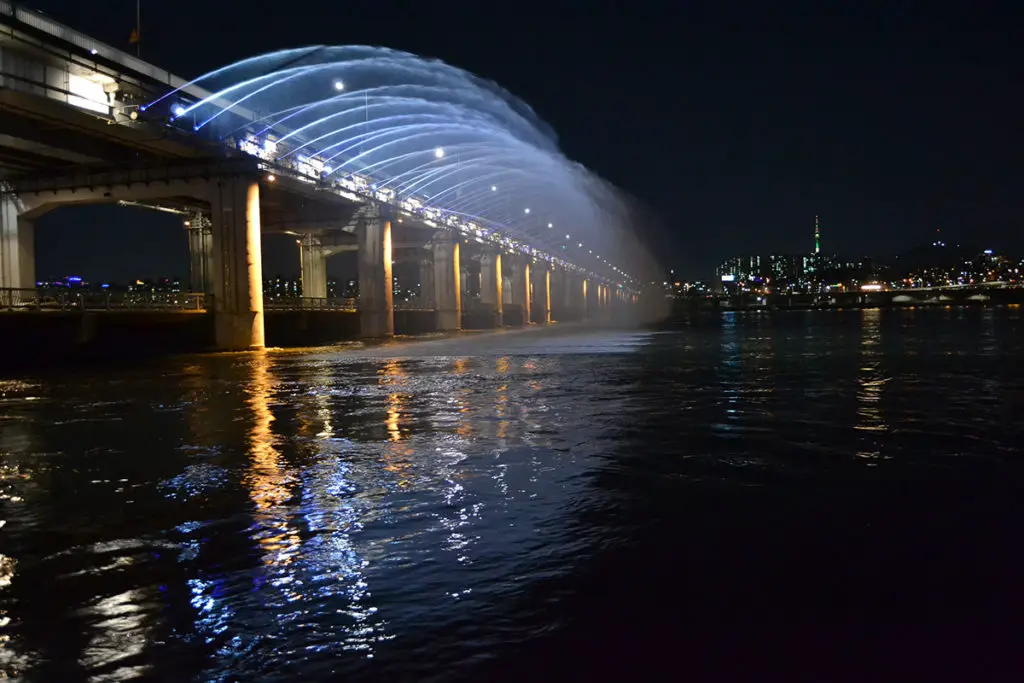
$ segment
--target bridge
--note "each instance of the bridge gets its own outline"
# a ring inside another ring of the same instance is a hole
[[[55,303],[35,292],[34,220],[58,206],[113,202],[181,213],[189,238],[192,296],[181,309],[212,314],[215,348],[227,350],[258,348],[265,344],[265,317],[275,310],[263,301],[262,246],[265,233],[289,234],[297,242],[304,298],[293,307],[321,311],[351,311],[354,304],[362,337],[387,337],[396,331],[391,269],[401,261],[419,262],[421,298],[409,307],[430,312],[433,330],[459,330],[471,316],[476,327],[618,316],[635,306],[653,261],[629,231],[629,210],[609,185],[564,157],[526,106],[500,89],[453,67],[383,48],[315,46],[254,57],[189,81],[32,11],[0,0],[0,288],[0,306],[65,310],[75,302]],[[327,300],[327,258],[346,251],[357,253],[359,296],[351,305]]]

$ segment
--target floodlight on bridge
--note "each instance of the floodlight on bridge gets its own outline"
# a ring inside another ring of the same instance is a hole
[[[185,115],[187,109],[183,105],[179,104],[174,106],[172,112],[175,118],[178,118]]]
[[[437,158],[443,158],[445,155],[445,150],[441,147],[437,147],[434,151],[434,156]]]
[[[334,89],[337,91],[343,91],[345,88],[343,81],[339,80],[335,80],[333,86],[334,84]]]

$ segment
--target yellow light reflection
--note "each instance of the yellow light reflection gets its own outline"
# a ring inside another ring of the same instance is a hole
[[[406,397],[397,391],[391,391],[387,396],[387,403],[385,424],[391,441],[395,442],[400,441],[402,437],[400,427],[401,409]],[[383,386],[398,387],[405,385],[407,381],[407,376],[401,366],[400,362],[396,360],[388,360],[377,373],[380,375],[379,384]]]
[[[272,427],[274,416],[270,406],[276,383],[270,368],[270,360],[266,353],[260,353],[254,356],[251,367],[251,379],[247,389],[248,396],[247,404],[251,411],[252,425],[249,433],[250,469],[244,479],[257,510],[258,521],[262,529],[257,536],[257,541],[264,551],[264,561],[267,566],[289,564],[298,549],[299,539],[297,531],[290,526],[286,516],[280,514],[279,508],[292,497],[289,488],[292,478],[282,464]]]
[[[858,377],[857,408],[858,421],[854,428],[860,431],[870,433],[884,433],[889,429],[881,410],[881,403],[885,386],[889,380],[883,374],[881,354],[881,309],[863,309],[862,314],[861,365]],[[862,449],[857,453],[857,457],[873,459],[882,457],[875,438],[866,437]]]
[[[507,438],[510,424],[508,417],[508,383],[498,385],[495,410],[495,415],[499,418],[496,435],[498,439],[503,439]],[[511,365],[511,359],[507,357],[501,357],[497,359],[495,368],[498,375],[504,375],[509,372]]]
[[[386,403],[385,425],[389,443],[384,455],[383,469],[399,476],[398,485],[403,488],[412,484],[405,476],[412,466],[411,459],[415,452],[410,444],[404,443],[401,425],[404,404],[407,400],[407,394],[397,390],[408,383],[408,375],[398,360],[390,360],[385,362],[378,372],[380,385],[394,389],[387,394]]]

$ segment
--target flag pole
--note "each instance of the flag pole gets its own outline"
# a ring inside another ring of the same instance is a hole
[[[136,0],[136,33],[137,41],[136,39],[137,56],[141,58],[141,37],[140,14],[140,6],[141,0]]]

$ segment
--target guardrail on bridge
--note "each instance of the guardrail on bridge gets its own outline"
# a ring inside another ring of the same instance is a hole
[[[264,297],[264,310],[324,310],[353,312],[357,310],[357,304],[355,298],[283,297]]]
[[[0,288],[0,310],[5,311],[147,311],[151,310],[193,312],[202,312],[206,310],[206,296],[201,293],[167,292],[136,292],[79,290],[64,288],[47,289],[43,288]]]

